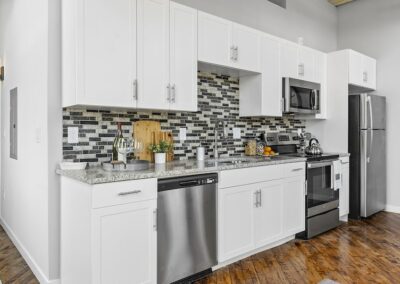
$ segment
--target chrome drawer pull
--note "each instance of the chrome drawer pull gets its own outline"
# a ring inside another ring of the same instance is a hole
[[[297,169],[292,169],[292,172],[302,171],[304,169],[302,168],[295,168]]]
[[[124,192],[118,193],[119,196],[123,196],[137,194],[141,193],[141,190],[134,190],[136,191]]]

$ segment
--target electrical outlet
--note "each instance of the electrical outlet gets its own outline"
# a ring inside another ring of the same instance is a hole
[[[186,139],[187,129],[185,128],[180,128],[179,137],[180,141],[185,141]]]
[[[77,127],[68,127],[68,144],[75,144],[79,143],[79,128]]]
[[[233,128],[233,138],[236,139],[240,139],[241,137],[241,129],[239,128]]]

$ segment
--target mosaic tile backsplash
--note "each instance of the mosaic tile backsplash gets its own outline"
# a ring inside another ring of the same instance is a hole
[[[175,159],[188,159],[195,158],[197,146],[201,145],[206,148],[207,157],[213,157],[214,127],[218,120],[223,120],[228,131],[227,138],[219,138],[219,153],[222,157],[244,155],[244,143],[249,139],[257,137],[265,131],[294,131],[300,128],[305,128],[305,122],[289,116],[281,118],[245,118],[239,117],[239,79],[221,75],[199,72],[198,77],[199,92],[198,97],[198,112],[193,113],[187,112],[120,112],[91,109],[84,109],[68,108],[63,110],[63,155],[64,161],[81,162],[89,162],[92,166],[111,159],[112,155],[112,145],[117,129],[117,123],[121,121],[124,134],[127,138],[132,135],[132,123],[138,120],[155,120],[160,121],[162,130],[172,130],[174,137],[174,149]],[[79,144],[68,144],[67,137],[68,127],[79,127]],[[187,138],[184,142],[179,140],[179,128],[187,128]],[[233,128],[241,128],[241,139],[233,139]]]

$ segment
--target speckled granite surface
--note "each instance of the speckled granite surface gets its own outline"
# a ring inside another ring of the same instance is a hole
[[[100,167],[95,167],[84,170],[62,170],[58,169],[57,173],[63,176],[86,183],[91,185],[104,183],[151,178],[162,178],[216,172],[233,169],[272,165],[282,164],[286,163],[305,162],[304,158],[278,156],[273,158],[262,158],[264,157],[253,158],[245,157],[232,159],[208,160],[201,162],[194,160],[176,161],[168,163],[164,165],[156,165],[152,164],[148,170],[125,172],[106,172]],[[232,163],[229,161],[242,161],[238,163]]]

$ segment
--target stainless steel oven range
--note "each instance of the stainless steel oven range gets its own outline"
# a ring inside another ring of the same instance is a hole
[[[281,155],[288,156],[305,157],[307,166],[306,175],[307,186],[306,207],[306,218],[305,231],[298,234],[296,237],[306,239],[308,239],[334,228],[340,224],[339,219],[339,195],[340,189],[338,184],[341,184],[341,175],[338,171],[338,167],[334,166],[339,162],[339,155],[334,154],[309,155],[302,153],[297,153],[300,141],[297,133],[268,133],[265,137],[265,142]]]

